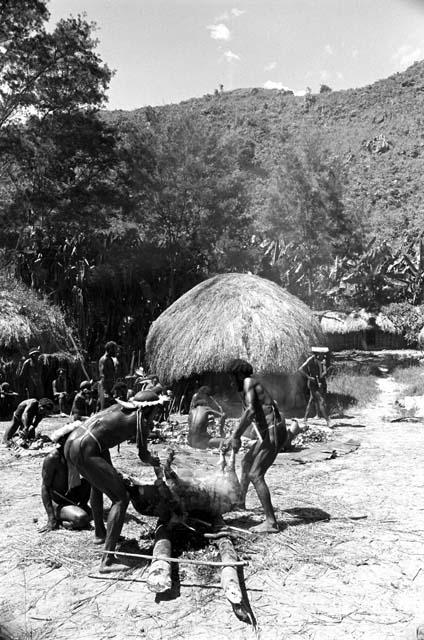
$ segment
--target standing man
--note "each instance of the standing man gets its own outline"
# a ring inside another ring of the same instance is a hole
[[[42,468],[42,481],[41,496],[48,519],[47,523],[39,532],[50,531],[56,529],[61,525],[68,529],[82,529],[88,527],[90,520],[90,511],[88,504],[90,493],[90,484],[84,479],[80,479],[80,484],[69,490],[68,467],[64,454],[64,445],[70,433],[76,428],[73,422],[55,431],[51,436],[51,440],[58,444],[57,448],[45,457]]]
[[[29,350],[29,357],[24,362],[20,374],[20,378],[22,382],[24,393],[27,398],[34,398],[39,399],[43,396],[42,367],[40,360],[40,346]]]
[[[43,418],[49,415],[53,412],[53,402],[47,398],[43,398],[39,400],[31,398],[21,402],[16,409],[11,423],[4,433],[3,443],[9,446],[11,438],[19,431],[24,439],[31,440],[35,438],[35,432],[36,428]]]
[[[307,380],[307,383],[310,394],[304,417],[304,423],[307,424],[310,407],[314,401],[318,413],[322,415],[326,422],[329,428],[331,425],[326,405],[325,399],[327,387],[327,379],[328,369],[326,359],[329,352],[328,347],[311,347],[312,355],[300,366],[299,371]]]
[[[259,533],[278,533],[279,527],[276,520],[269,490],[264,476],[280,451],[289,446],[293,438],[301,431],[296,421],[288,430],[284,419],[280,414],[277,404],[259,380],[253,377],[253,369],[249,362],[237,359],[231,362],[229,368],[229,373],[233,375],[241,397],[244,411],[237,426],[233,429],[231,445],[234,451],[238,452],[241,445],[241,436],[244,434],[255,442],[243,458],[241,470],[241,489],[242,501],[241,505],[243,509],[249,483],[252,482],[265,513],[265,522],[250,529]]]
[[[2,382],[0,386],[0,417],[10,419],[11,414],[13,413],[13,409],[16,405],[16,398],[18,397],[18,393],[14,392],[11,388],[9,382]]]
[[[98,387],[99,397],[99,408],[102,410],[110,406],[114,403],[113,392],[113,388],[117,380],[118,364],[117,356],[118,348],[117,343],[113,341],[108,341],[105,346],[105,352],[99,360],[99,376],[100,378]]]
[[[124,412],[118,403],[105,410],[90,417],[88,421],[74,430],[66,442],[65,454],[71,474],[76,469],[80,475],[87,479],[92,488],[90,501],[95,525],[95,544],[105,543],[104,550],[110,552],[114,550],[123,526],[125,514],[129,501],[129,494],[121,477],[112,464],[109,450],[128,439],[136,438],[139,459],[144,463],[159,467],[159,459],[151,455],[147,447],[147,438],[157,410],[161,408],[161,402],[158,396],[152,392],[144,392],[143,398],[135,407]],[[99,567],[101,572],[125,569],[128,567],[118,564],[112,553],[104,553]],[[107,520],[107,525],[105,530],[103,511],[103,494],[106,494],[112,503]]]
[[[66,406],[68,395],[67,381],[64,368],[60,367],[57,371],[57,377],[53,380],[52,385],[53,397],[56,402],[58,402],[59,407],[59,411],[61,415],[66,415]]]

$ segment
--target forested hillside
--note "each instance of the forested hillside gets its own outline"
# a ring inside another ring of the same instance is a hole
[[[377,233],[381,239],[399,241],[399,233],[409,233],[411,238],[423,228],[422,179],[424,163],[424,62],[418,62],[405,71],[363,88],[334,92],[329,91],[297,97],[288,92],[255,88],[224,92],[193,99],[179,104],[153,108],[149,107],[130,112],[115,112],[107,114],[107,118],[117,123],[128,120],[142,130],[154,122],[165,128],[175,117],[192,116],[198,117],[203,127],[215,131],[221,139],[232,136],[237,140],[239,163],[247,171],[252,182],[253,208],[264,210],[267,205],[269,182],[272,173],[281,163],[287,151],[292,145],[300,151],[311,137],[318,137],[322,146],[338,159],[347,171],[347,181],[343,198],[344,207],[353,207],[362,217],[362,223],[368,234]]]
[[[3,53],[0,64],[0,246],[3,267],[62,307],[89,355],[95,357],[106,339],[118,339],[127,351],[141,351],[150,323],[181,294],[208,276],[223,272],[248,271],[277,281],[316,309],[390,305],[417,305],[423,303],[424,256],[421,242],[424,145],[424,62],[366,88],[337,92],[327,90],[302,97],[274,90],[252,89],[219,92],[174,105],[144,108],[129,112],[104,110],[111,73],[98,55],[91,25],[80,17],[60,21],[54,31],[46,28],[48,14],[44,0],[0,0],[0,41]]]

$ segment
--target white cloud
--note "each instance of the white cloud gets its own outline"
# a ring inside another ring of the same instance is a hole
[[[231,33],[227,26],[222,23],[207,26],[208,31],[210,29],[210,35],[212,39],[228,41],[231,37]]]
[[[339,80],[343,80],[344,78],[344,76],[342,72],[338,71],[337,73],[336,71],[336,76]]]
[[[326,44],[324,48],[325,52],[329,55],[333,55],[334,53],[334,52],[330,44]]]
[[[294,91],[294,95],[297,96],[305,96],[307,92],[306,90],[296,90],[298,91]]]
[[[416,61],[420,60],[424,58],[424,50],[420,47],[414,47],[408,44],[400,46],[392,56],[392,58],[396,64],[399,69],[404,69],[411,65]]]
[[[232,8],[234,9],[231,9],[231,14],[236,17],[238,17],[244,14],[245,12],[245,10],[241,10],[236,8]]]
[[[266,89],[272,89],[285,90],[285,91],[289,90],[289,88],[285,86],[284,86],[282,82],[277,82],[269,80],[264,83],[263,87]]]
[[[360,51],[356,48],[355,47],[352,51],[351,56],[352,54],[352,58],[356,58],[358,56],[359,52]]]
[[[230,50],[226,51],[225,51],[223,55],[228,62],[231,62],[240,61],[240,56],[234,53]]]
[[[328,81],[331,77],[331,73],[327,70],[326,69],[322,69],[320,72],[320,79],[325,82],[326,81]]]
[[[271,61],[273,62],[270,62],[264,66],[264,70],[266,71],[270,71],[276,68],[277,64],[275,61]]]

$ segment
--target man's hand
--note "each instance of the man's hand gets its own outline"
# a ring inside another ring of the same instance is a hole
[[[237,453],[239,450],[241,446],[241,439],[237,437],[233,437],[231,441],[231,445],[234,452]]]
[[[51,531],[56,529],[60,526],[59,525],[58,521],[54,518],[50,519],[49,520],[45,526],[39,529],[39,533],[43,533]]]

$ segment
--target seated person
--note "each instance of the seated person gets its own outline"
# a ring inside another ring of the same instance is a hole
[[[18,394],[12,390],[8,382],[3,382],[0,386],[0,417],[9,419],[16,405]]]
[[[53,380],[52,384],[52,388],[54,401],[58,403],[59,411],[62,415],[66,415],[66,406],[68,399],[68,394],[67,381],[64,368],[60,367],[57,371],[57,378]]]
[[[39,400],[31,398],[21,402],[14,412],[12,422],[6,430],[3,439],[3,443],[9,446],[12,438],[17,433],[26,440],[31,440],[35,439],[35,432],[36,428],[43,418],[52,414],[54,406],[53,403],[49,398],[43,398]]]
[[[224,433],[225,415],[222,408],[216,400],[212,396],[211,388],[203,386],[193,395],[190,406],[188,420],[189,431],[188,436],[188,444],[193,447],[202,449],[209,448],[216,448],[221,446]],[[220,421],[219,426],[220,438],[212,437],[208,434],[208,428],[209,424],[214,424],[214,417],[219,417]]]
[[[57,448],[46,456],[43,462],[42,471],[42,484],[41,493],[43,504],[47,514],[48,522],[39,532],[43,532],[57,529],[60,525],[68,529],[82,529],[88,527],[91,517],[91,511],[87,504],[90,496],[90,484],[84,479],[80,479],[80,484],[69,490],[68,479],[68,466],[64,454],[64,445],[69,435],[77,426],[74,422],[56,430],[50,438],[57,444]]]
[[[128,388],[127,386],[124,382],[120,381],[116,383],[115,384],[112,390],[112,395],[115,400],[115,402],[118,398],[119,400],[126,401],[128,396]]]
[[[91,402],[90,404],[92,389],[92,385],[88,380],[81,382],[79,392],[75,396],[72,406],[71,411],[71,417],[75,420],[85,420],[91,415],[92,411]]]

